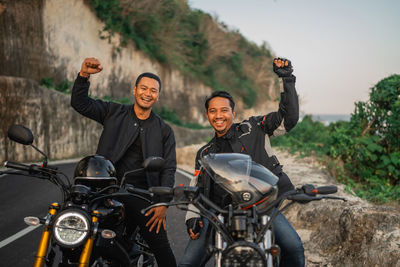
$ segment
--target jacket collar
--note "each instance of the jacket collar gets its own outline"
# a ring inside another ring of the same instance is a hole
[[[142,127],[146,128],[150,123],[153,120],[154,116],[153,109],[151,112],[149,117],[145,120],[140,120],[137,116],[134,109],[134,103],[130,108],[130,112],[129,112],[133,120],[133,121],[139,125],[141,124],[141,128]]]
[[[232,124],[232,125],[228,131],[227,131],[225,135],[221,136],[220,138],[227,140],[231,140],[234,136],[234,124]],[[218,138],[217,134],[215,133],[214,141],[215,140],[217,139],[215,138]]]

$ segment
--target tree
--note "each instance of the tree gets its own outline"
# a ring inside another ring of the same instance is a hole
[[[352,157],[346,157],[347,163],[351,172],[367,182],[377,182],[381,183],[389,181],[393,185],[399,185],[400,175],[400,75],[392,75],[378,82],[371,90],[369,95],[370,99],[365,102],[358,102],[352,115],[347,133],[353,138],[352,145],[348,147],[351,153],[345,152]]]

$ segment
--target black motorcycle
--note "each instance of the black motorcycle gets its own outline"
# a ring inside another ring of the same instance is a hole
[[[181,209],[188,210],[198,214],[209,221],[215,231],[214,238],[207,250],[215,256],[215,266],[247,266],[252,267],[279,266],[280,258],[280,249],[274,240],[273,227],[272,223],[280,211],[284,210],[295,202],[304,203],[324,199],[335,199],[346,200],[342,198],[333,196],[318,196],[318,194],[330,194],[338,192],[336,186],[315,187],[309,184],[305,185],[300,188],[287,192],[278,197],[278,178],[271,172],[263,166],[252,161],[250,156],[243,154],[228,153],[224,154],[209,154],[200,160],[202,175],[208,175],[224,190],[231,196],[232,202],[227,207],[221,208],[199,192],[199,188],[182,186],[173,188],[155,187],[148,189],[152,193],[162,195],[173,195],[173,202],[158,205],[176,206]],[[283,200],[291,201],[282,208]],[[197,209],[188,208],[189,203]]]
[[[134,188],[123,185],[126,176],[145,169],[149,171],[159,170],[163,164],[163,159],[155,157],[146,159],[142,169],[131,171],[126,173],[120,185],[115,177],[115,170],[111,162],[98,155],[86,157],[79,162],[75,171],[73,182],[63,173],[47,165],[47,156],[33,145],[33,134],[28,128],[18,125],[12,125],[8,132],[8,138],[23,145],[30,145],[45,157],[44,162],[40,165],[35,164],[27,165],[21,163],[6,161],[4,167],[15,169],[21,172],[1,172],[1,174],[16,174],[48,180],[60,188],[62,195],[62,203],[51,203],[47,216],[43,218],[33,217],[27,217],[23,220],[29,225],[34,226],[42,224],[44,228],[33,266],[155,266],[155,257],[138,233],[138,229],[129,232],[125,220],[124,204],[120,202],[120,198],[134,197],[150,201],[144,196],[149,195],[148,191]],[[124,190],[120,190],[122,185]]]

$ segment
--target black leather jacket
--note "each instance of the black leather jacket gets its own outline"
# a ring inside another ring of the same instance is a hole
[[[170,126],[164,122],[161,118],[152,112],[149,119],[150,120],[146,127],[141,128],[133,119],[133,105],[123,105],[111,102],[107,102],[90,98],[88,94],[90,83],[88,79],[78,76],[73,87],[71,99],[71,106],[82,115],[94,120],[103,125],[103,130],[98,145],[97,154],[104,156],[110,160],[115,164],[125,153],[140,133],[142,143],[143,157],[145,159],[151,156],[158,156],[163,157],[166,161],[165,165],[162,171],[158,172],[146,172],[148,186],[163,186],[172,187],[174,183],[176,167],[176,160],[175,139],[174,134]],[[152,199],[156,202],[168,202],[171,198],[163,196]]]
[[[283,78],[284,91],[281,95],[281,99],[278,111],[270,113],[264,116],[254,116],[239,123],[235,123],[223,137],[228,140],[234,153],[244,153],[250,155],[252,160],[266,167],[279,177],[278,187],[280,194],[289,190],[293,189],[293,185],[287,175],[282,171],[282,167],[277,159],[274,155],[268,155],[265,146],[267,141],[269,143],[269,137],[282,135],[291,130],[297,123],[299,116],[299,110],[298,97],[295,88],[295,76]],[[220,198],[220,191],[208,177],[207,175],[199,175],[194,179],[192,185],[197,180],[197,184],[206,196],[213,198],[215,194]],[[199,159],[204,156],[210,153],[223,152],[218,150],[215,136],[209,143],[201,148],[197,153],[195,167],[195,175],[199,173],[200,168]],[[214,199],[217,203],[222,201]]]

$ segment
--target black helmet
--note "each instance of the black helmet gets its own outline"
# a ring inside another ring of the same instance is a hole
[[[79,161],[75,169],[74,174],[74,184],[80,184],[85,185],[96,191],[100,190],[108,186],[113,185],[117,183],[116,172],[114,167],[111,161],[102,156],[98,155],[92,155],[84,158]]]

